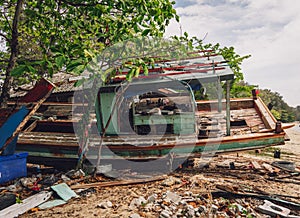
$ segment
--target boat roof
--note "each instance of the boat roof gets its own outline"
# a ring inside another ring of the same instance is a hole
[[[156,84],[159,86],[163,85],[163,83],[170,83],[171,81],[182,82],[190,85],[192,88],[199,85],[203,83],[220,81],[233,80],[234,78],[234,74],[227,62],[221,55],[213,54],[197,56],[173,60],[168,60],[160,61],[155,63],[154,68],[149,68],[149,72],[146,76],[142,71],[137,78],[133,78],[130,85],[144,86]],[[110,82],[100,89],[107,92],[115,90],[122,86],[122,83],[126,82],[126,75],[130,69],[125,70],[121,73],[112,78]]]

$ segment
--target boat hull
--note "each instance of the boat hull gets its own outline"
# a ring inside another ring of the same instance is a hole
[[[146,162],[159,160],[163,161],[168,160],[172,153],[172,158],[176,159],[180,162],[185,159],[198,157],[209,154],[210,155],[229,152],[238,152],[248,150],[258,149],[270,146],[280,145],[284,144],[285,138],[285,133],[278,134],[272,133],[259,133],[246,136],[230,136],[221,138],[203,139],[201,140],[197,139],[193,141],[190,137],[188,140],[180,139],[176,141],[150,146],[136,146],[127,142],[124,144],[104,144],[101,150],[101,163],[115,163],[119,166],[121,161]],[[73,143],[66,144],[63,143],[54,145],[46,142],[40,142],[38,146],[34,144],[20,140],[16,150],[19,152],[29,152],[28,161],[32,163],[51,165],[60,168],[70,168],[75,166],[78,160],[78,153],[79,147],[74,138]],[[86,154],[86,159],[93,163],[95,163],[98,157],[99,145],[95,144],[90,148]]]

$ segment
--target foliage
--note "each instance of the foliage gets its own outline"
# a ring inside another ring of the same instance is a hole
[[[252,97],[252,90],[257,88],[257,86],[255,85],[251,85],[243,81],[239,81],[234,83],[233,84],[231,88],[231,97],[235,98],[239,98]]]
[[[172,18],[179,19],[173,6],[175,2],[159,0],[117,0],[113,1],[109,0],[91,0],[85,1],[75,0],[71,1],[67,0],[33,0],[24,2],[20,0],[9,1],[3,0],[0,3],[0,36],[6,40],[7,54],[12,50],[12,40],[13,32],[18,32],[17,36],[17,48],[20,52],[15,59],[17,65],[11,72],[7,72],[7,76],[12,75],[16,77],[20,77],[30,79],[37,76],[47,75],[52,76],[54,72],[62,69],[70,73],[77,74],[82,73],[89,61],[98,54],[106,47],[120,41],[138,36],[162,36],[166,27]],[[12,29],[12,22],[16,16],[15,11],[17,2],[22,4],[22,10],[19,12],[20,16],[20,21],[16,29]],[[4,58],[3,62],[7,63],[9,61]]]
[[[259,95],[271,111],[275,118],[283,122],[293,122],[295,119],[296,118],[295,109],[291,107],[284,101],[282,96],[277,92],[272,92],[271,90],[267,89],[262,89],[264,90],[260,90],[260,94]]]
[[[230,66],[234,73],[235,77],[235,82],[239,82],[243,80],[244,79],[243,74],[241,67],[242,62],[246,59],[251,57],[251,55],[240,56],[240,55],[236,53],[234,47],[221,47],[220,43],[214,44],[214,45],[210,43],[206,44],[203,43],[203,40],[196,37],[189,38],[187,33],[185,33],[184,36],[180,37],[175,36],[174,39],[180,40],[181,42],[185,43],[187,47],[189,47],[191,51],[196,50],[202,50],[207,51],[211,50],[218,54],[222,55],[227,62],[228,60],[228,65]]]
[[[300,106],[297,106],[295,109],[295,120],[300,121]]]
[[[213,45],[212,43],[205,44],[202,39],[195,37],[190,38],[187,33],[183,33],[185,34],[181,37],[174,36],[173,38],[179,41],[184,44],[191,51],[200,50],[209,52],[212,51],[217,54],[222,55],[227,62],[233,72],[235,77],[231,84],[231,97],[246,97],[251,96],[251,91],[254,86],[250,86],[242,81],[244,80],[243,73],[241,67],[242,62],[246,59],[250,58],[251,55],[242,56],[236,53],[234,47],[223,47],[218,43]],[[216,98],[216,94],[211,93],[207,95],[203,95],[203,90],[199,90],[195,94],[196,99],[207,99]],[[223,86],[224,89],[224,83]]]

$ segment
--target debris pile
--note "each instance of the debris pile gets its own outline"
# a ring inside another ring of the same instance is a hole
[[[66,173],[43,167],[34,167],[34,172],[29,172],[28,177],[15,180],[2,186],[0,190],[0,217],[27,217],[28,215],[36,217],[44,217],[70,215],[78,217],[129,217],[133,218],[146,217],[159,217],[163,218],[174,217],[288,217],[300,217],[300,170],[296,163],[285,161],[269,162],[264,160],[244,157],[236,157],[228,155],[212,158],[209,163],[202,163],[200,159],[195,159],[193,166],[180,169],[167,176],[142,175],[127,171],[123,174],[125,180],[115,180],[100,176],[92,177],[87,175],[81,170],[73,170]]]

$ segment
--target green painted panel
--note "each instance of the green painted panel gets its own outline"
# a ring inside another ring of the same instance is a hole
[[[160,125],[173,124],[174,134],[191,134],[195,133],[195,118],[194,113],[185,113],[187,114],[167,115],[155,115],[149,116],[151,115],[144,116],[140,115],[134,116],[134,123],[136,126],[141,125]]]
[[[106,124],[112,112],[113,107],[116,102],[115,101],[115,93],[101,93],[101,99],[100,97],[101,105],[101,111],[103,119],[103,126],[106,126]],[[115,111],[113,115],[113,117],[106,131],[106,134],[109,135],[115,135],[119,133],[119,128],[117,124],[117,112]]]

